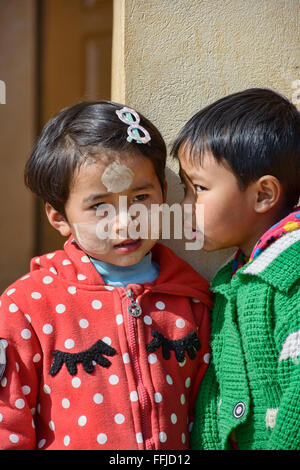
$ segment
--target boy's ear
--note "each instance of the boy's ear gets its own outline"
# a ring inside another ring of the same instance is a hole
[[[280,200],[282,196],[282,186],[278,179],[274,176],[270,175],[265,175],[256,182],[256,190],[255,211],[258,213],[265,213],[276,206]]]
[[[62,214],[55,209],[47,202],[45,205],[45,209],[47,217],[50,223],[55,229],[59,231],[62,236],[66,237],[70,235],[71,233],[70,227],[68,223]]]

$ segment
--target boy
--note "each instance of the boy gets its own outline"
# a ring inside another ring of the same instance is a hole
[[[212,359],[198,394],[192,437],[192,448],[197,449],[299,449],[299,356],[300,324],[299,313],[300,211],[296,209],[300,193],[300,115],[295,106],[273,91],[265,89],[249,89],[223,98],[201,110],[186,124],[174,144],[172,153],[179,158],[181,178],[185,186],[185,203],[204,204],[204,250],[210,251],[231,247],[239,247],[236,257],[218,272],[210,286],[215,295],[211,337]],[[194,228],[197,233],[197,221],[194,219]]]
[[[144,209],[145,219],[152,205],[163,203],[166,195],[165,169],[166,149],[163,139],[155,126],[134,110],[111,102],[78,103],[62,111],[46,125],[26,166],[26,183],[33,192],[44,199],[49,223],[63,235],[69,237],[63,249],[33,259],[30,272],[7,289],[1,297],[0,324],[0,348],[2,360],[0,396],[0,449],[184,449],[189,447],[188,422],[191,418],[193,394],[207,366],[209,330],[207,313],[212,305],[207,283],[187,264],[145,231],[143,237],[139,235],[139,225],[146,221],[129,209]],[[131,223],[132,233],[127,230]]]

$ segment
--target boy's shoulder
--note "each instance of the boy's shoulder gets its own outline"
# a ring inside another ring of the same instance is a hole
[[[252,261],[241,268],[236,272],[236,276],[232,276],[233,260],[231,259],[226,265],[219,269],[211,284],[211,290],[214,292],[220,292],[225,289],[231,289],[233,285],[237,287],[242,284],[247,283],[250,287],[253,283],[262,282],[267,283],[277,290],[284,292],[288,292],[290,288],[298,282],[300,283],[300,229],[295,231],[286,233],[275,241],[265,249]]]
[[[276,289],[283,292],[288,292],[291,287],[299,281],[300,277],[300,229],[287,233],[280,237],[264,250],[258,257],[241,269],[238,273],[238,278],[243,282],[244,279],[248,279],[259,280],[268,283]]]

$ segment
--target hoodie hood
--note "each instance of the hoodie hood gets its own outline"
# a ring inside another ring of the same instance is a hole
[[[212,296],[209,292],[209,283],[185,261],[179,257],[169,248],[159,243],[152,248],[152,259],[160,265],[160,273],[157,279],[152,283],[145,283],[144,288],[150,291],[168,293],[174,295],[187,296],[194,298],[202,302],[210,308],[212,308]],[[64,249],[33,258],[30,265],[30,272],[44,270],[47,283],[47,275],[49,283],[56,275],[64,282],[90,290],[95,289],[108,288],[101,276],[97,271],[90,259],[81,249],[71,236],[64,245]]]

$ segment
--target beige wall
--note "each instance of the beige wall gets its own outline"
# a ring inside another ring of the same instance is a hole
[[[300,4],[299,0],[148,0],[114,0],[113,90],[112,99],[136,107],[154,122],[160,129],[169,145],[186,120],[202,107],[226,94],[250,87],[270,87],[283,93],[291,99],[295,91],[292,87],[292,82],[300,78],[300,27]],[[218,267],[231,255],[229,251],[212,254],[184,252],[182,243],[168,243],[179,254],[187,259],[197,270],[210,279]],[[173,202],[180,197],[180,189],[177,184],[176,167],[173,162],[169,161],[168,177],[170,190],[169,201]]]
[[[6,104],[0,104],[0,235],[1,245],[0,268],[0,292],[29,269],[28,263],[32,254],[34,234],[33,207],[31,195],[26,191],[23,181],[24,164],[30,152],[35,136],[35,14],[35,0],[0,0],[0,79],[6,83]]]

